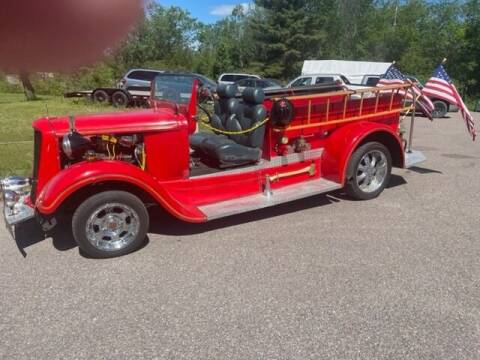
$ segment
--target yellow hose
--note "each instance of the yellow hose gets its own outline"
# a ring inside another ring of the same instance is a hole
[[[239,131],[229,131],[218,129],[203,121],[201,121],[202,125],[211,130],[217,133],[223,134],[226,135],[241,135],[249,133],[254,131],[267,123],[267,122],[271,119],[267,118],[265,120],[255,125],[251,128],[245,130]]]

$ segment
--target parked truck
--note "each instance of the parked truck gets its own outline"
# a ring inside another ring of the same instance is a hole
[[[32,178],[7,178],[2,181],[5,221],[12,233],[28,219],[36,218],[48,233],[63,216],[69,219],[75,240],[84,253],[93,257],[104,258],[124,255],[141,247],[152,222],[147,207],[154,204],[164,208],[171,216],[190,223],[201,223],[344,188],[353,199],[368,200],[379,196],[389,183],[392,167],[406,168],[425,160],[422,154],[411,149],[411,141],[399,137],[399,115],[407,110],[403,91],[409,91],[410,85],[348,90],[334,84],[309,88],[298,88],[264,91],[259,88],[246,88],[240,97],[235,85],[218,85],[213,113],[198,103],[198,81],[186,77],[173,84],[158,76],[152,87],[150,108],[131,112],[38,119],[34,124],[34,164]],[[199,122],[210,132],[197,132]]]
[[[384,75],[393,63],[389,62],[344,61],[342,60],[308,60],[304,62],[301,76],[295,80],[300,82],[299,78],[306,82],[310,78],[314,77],[314,81],[326,82],[329,79],[334,78],[335,81],[339,81],[347,87],[353,89],[365,86],[376,86],[382,75]],[[454,111],[459,109],[452,106],[447,102],[441,99],[435,98],[431,98],[434,105],[433,117],[438,118],[442,118],[450,111]],[[414,77],[409,76],[409,80],[422,84]]]

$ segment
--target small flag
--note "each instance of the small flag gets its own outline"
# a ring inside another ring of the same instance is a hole
[[[433,120],[433,115],[434,105],[430,99],[426,96],[418,86],[410,80],[400,71],[392,64],[384,75],[380,79],[379,83],[376,85],[379,87],[393,85],[403,85],[406,83],[412,84],[412,88],[415,95],[416,103],[425,116],[426,116],[431,120]],[[414,98],[413,94],[409,91],[401,90],[399,93],[405,96],[409,99],[413,100]]]
[[[444,68],[442,64],[435,69],[432,77],[427,82],[423,90],[426,95],[444,100],[445,101],[458,107],[466,124],[468,130],[474,141],[475,141],[476,135],[475,122],[471,114],[462,99],[456,88]]]

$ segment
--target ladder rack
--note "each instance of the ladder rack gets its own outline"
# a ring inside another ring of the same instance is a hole
[[[294,124],[284,127],[274,127],[273,132],[287,132],[334,125],[351,122],[381,117],[410,111],[412,107],[407,105],[407,92],[412,89],[412,84],[405,84],[403,85],[392,85],[381,87],[372,87],[355,90],[349,90],[310,95],[291,96],[280,98],[274,98],[273,101],[284,99],[291,101],[294,105],[299,103],[304,105],[306,101],[307,110],[306,120],[302,121],[302,124]],[[325,111],[315,113],[314,109],[315,105],[325,105]],[[373,109],[365,107],[365,103],[375,97]],[[399,96],[403,96],[403,103],[395,107],[395,98]],[[349,106],[352,102],[359,100],[359,105],[349,110]],[[338,111],[338,102],[343,102],[341,112]],[[335,103],[337,108],[336,113],[334,107]],[[340,101],[332,101],[340,98]],[[387,107],[384,106],[388,103]]]

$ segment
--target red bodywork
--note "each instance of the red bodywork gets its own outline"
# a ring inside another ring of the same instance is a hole
[[[200,207],[263,192],[265,176],[298,171],[308,165],[315,164],[316,174],[302,173],[284,178],[271,184],[272,190],[322,178],[344,185],[346,169],[351,154],[366,139],[386,139],[397,167],[404,167],[404,155],[402,142],[398,135],[399,118],[404,97],[393,91],[384,95],[370,98],[352,98],[348,92],[325,94],[319,97],[292,97],[291,101],[295,108],[295,118],[288,127],[275,127],[270,121],[267,125],[263,154],[264,161],[272,166],[252,166],[239,171],[218,173],[213,176],[191,177],[190,172],[190,162],[189,135],[197,129],[196,114],[196,90],[189,106],[179,106],[153,100],[151,109],[134,112],[82,116],[76,117],[75,128],[81,135],[142,133],[144,139],[146,158],[146,166],[144,170],[132,164],[116,160],[94,161],[82,161],[62,170],[60,140],[69,130],[68,118],[47,118],[36,121],[33,128],[42,135],[37,166],[35,208],[42,215],[53,215],[64,202],[77,192],[96,184],[111,182],[125,184],[148,194],[175,217],[190,222],[204,222],[208,220]],[[282,147],[301,137],[311,146],[309,153],[318,155],[283,165]],[[269,111],[276,98],[267,98],[264,104]],[[350,121],[343,120],[359,117]]]

